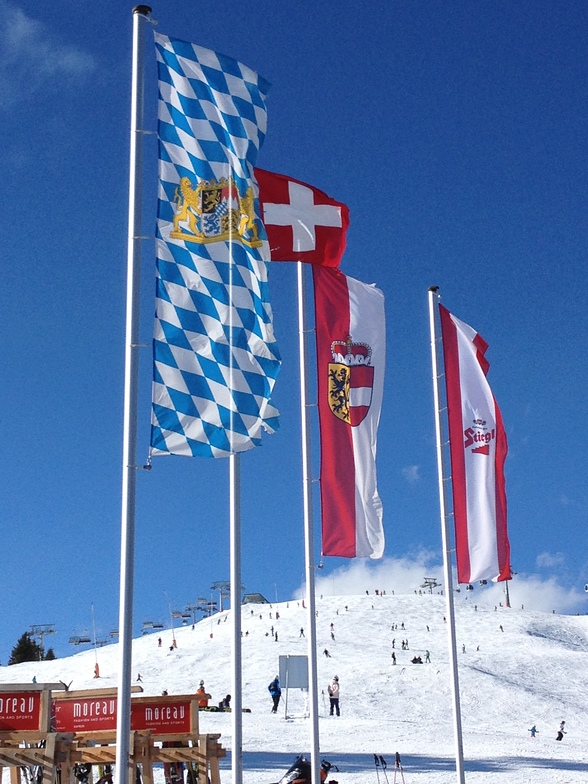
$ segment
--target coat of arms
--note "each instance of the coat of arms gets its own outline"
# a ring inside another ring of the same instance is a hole
[[[209,243],[219,241],[239,241],[249,247],[259,247],[263,243],[259,238],[260,219],[256,217],[253,190],[250,185],[244,195],[240,194],[236,182],[231,178],[198,182],[195,188],[188,177],[182,177],[175,193],[176,212],[173,218],[173,226],[169,237],[195,243]]]
[[[349,335],[346,341],[334,341],[331,345],[331,350],[334,361],[328,365],[328,397],[330,409],[336,417],[346,422],[352,426],[357,426],[364,420],[370,408],[373,388],[374,368],[371,364],[371,347],[364,343],[354,343]]]

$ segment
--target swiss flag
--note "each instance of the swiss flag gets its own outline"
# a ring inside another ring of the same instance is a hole
[[[338,267],[345,249],[347,228],[349,224],[349,211],[347,206],[334,200],[321,190],[290,177],[255,168],[255,176],[259,185],[259,195],[264,223],[268,237],[272,261],[300,261],[330,267]]]

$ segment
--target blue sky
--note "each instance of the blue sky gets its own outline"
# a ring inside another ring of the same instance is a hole
[[[420,569],[423,550],[441,561],[427,306],[427,287],[438,284],[447,308],[478,330],[489,343],[490,381],[503,414],[510,447],[506,468],[514,584],[557,586],[556,610],[587,612],[583,586],[588,581],[586,452],[588,319],[585,307],[588,169],[586,87],[588,68],[588,9],[584,3],[535,0],[484,2],[413,0],[358,6],[348,0],[242,4],[229,0],[223,6],[177,2],[153,7],[159,30],[241,59],[269,80],[268,131],[258,165],[312,183],[349,205],[351,222],[342,271],[383,289],[387,305],[387,373],[379,441],[378,470],[387,540],[385,565],[352,566],[377,587],[380,571],[408,558]],[[32,624],[55,623],[59,633],[52,641],[58,653],[70,652],[69,635],[91,628],[93,603],[99,637],[117,627],[132,6],[109,0],[82,8],[75,0],[0,2],[0,109],[2,125],[2,356],[1,411],[5,437],[1,461],[3,567],[0,571],[0,661],[4,664],[17,637]],[[138,476],[135,620],[137,632],[146,618],[169,622],[169,606],[180,609],[209,593],[212,582],[228,579],[228,463],[201,459],[157,458],[153,471]],[[303,577],[295,267],[275,264],[270,271],[275,327],[284,362],[274,395],[283,418],[280,431],[242,458],[243,580],[246,590],[282,600],[293,594]],[[154,233],[157,155],[154,136],[145,138],[144,234]],[[153,328],[154,247],[144,242],[141,338],[148,344]],[[150,352],[146,348],[141,365],[139,461],[146,459],[149,434]],[[156,128],[155,50],[147,34],[146,129]],[[324,577],[345,566],[340,559],[325,559]]]

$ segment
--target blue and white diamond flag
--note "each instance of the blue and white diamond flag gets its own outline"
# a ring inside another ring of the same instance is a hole
[[[278,413],[269,400],[281,362],[273,331],[266,263],[269,259],[269,247],[260,214],[258,187],[252,171],[266,130],[265,96],[269,85],[253,71],[237,61],[190,43],[155,33],[159,83],[159,190],[157,232],[157,280],[151,453],[221,457],[259,445],[263,428],[271,433],[278,425]]]

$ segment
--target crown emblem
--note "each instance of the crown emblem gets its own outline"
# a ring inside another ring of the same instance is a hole
[[[334,341],[331,345],[331,351],[334,362],[349,366],[364,365],[370,365],[372,351],[370,346],[365,343],[354,343],[350,334],[345,341]]]
[[[244,195],[240,194],[236,182],[231,178],[223,178],[219,180],[199,181],[195,187],[188,177],[182,177],[175,192],[174,199],[176,206],[170,237],[176,239],[202,244],[220,241],[239,241],[249,247],[259,247],[263,243],[259,238],[260,219],[256,216],[254,191],[250,185]]]

